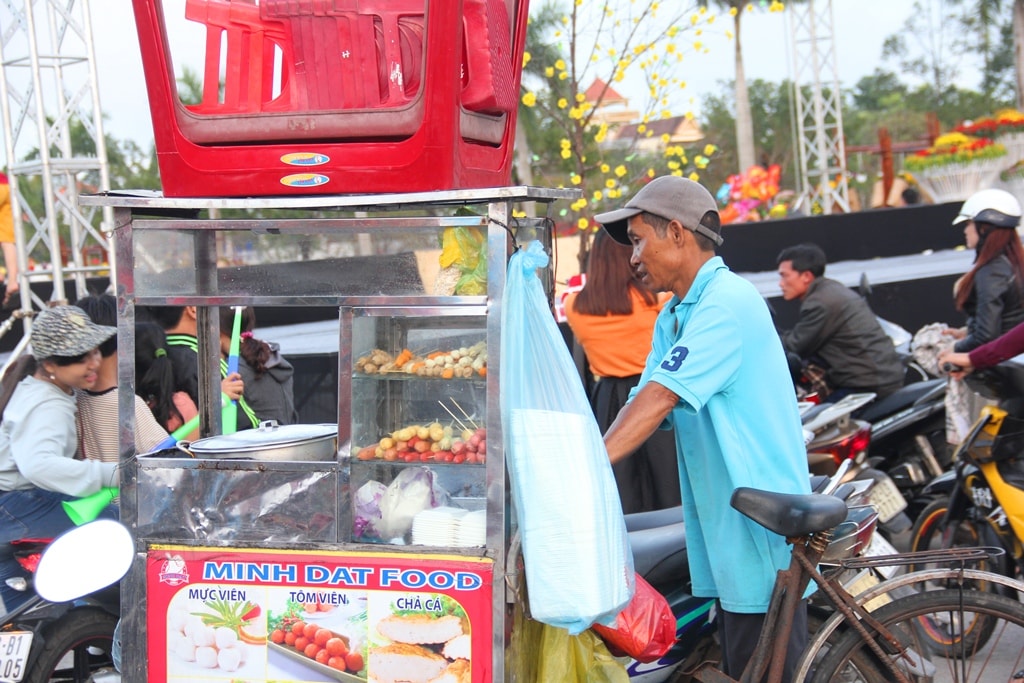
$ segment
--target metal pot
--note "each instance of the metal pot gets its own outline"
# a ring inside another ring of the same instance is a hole
[[[196,458],[231,459],[246,459],[266,461],[331,461],[337,458],[337,424],[309,424],[279,425],[274,421],[265,421],[256,429],[239,431],[233,434],[208,437],[188,444],[180,444]]]

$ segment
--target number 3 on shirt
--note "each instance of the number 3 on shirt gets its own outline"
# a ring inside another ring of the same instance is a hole
[[[671,350],[670,354],[667,359],[662,362],[661,368],[671,372],[675,372],[680,368],[683,361],[688,356],[688,348],[681,346],[677,346]]]

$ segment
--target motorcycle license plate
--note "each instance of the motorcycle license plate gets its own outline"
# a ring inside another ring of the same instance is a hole
[[[33,636],[32,632],[15,631],[0,633],[0,683],[18,683],[24,676]]]
[[[867,557],[875,557],[898,554],[898,552],[882,535],[876,532],[872,536],[870,543],[862,554]],[[893,565],[891,566],[881,566],[874,568],[886,578],[891,578],[900,567]]]
[[[874,486],[869,493],[869,501],[877,510],[882,523],[888,522],[901,512],[907,507],[907,502],[891,479],[886,478],[876,482]]]

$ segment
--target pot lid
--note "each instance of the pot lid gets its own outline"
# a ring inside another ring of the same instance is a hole
[[[296,445],[337,437],[338,424],[305,424],[279,425],[274,421],[262,422],[258,428],[240,431],[233,434],[213,436],[197,440],[189,445],[189,450],[208,452],[233,452],[255,450],[270,447]]]

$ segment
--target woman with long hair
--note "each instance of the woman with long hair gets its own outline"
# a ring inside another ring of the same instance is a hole
[[[602,433],[607,430],[638,382],[650,349],[655,320],[669,295],[660,296],[644,287],[636,278],[630,261],[631,249],[614,241],[602,230],[596,234],[591,247],[584,286],[579,292],[568,294],[564,302],[568,323],[576,340],[584,350],[590,369],[597,379],[591,394],[591,402]],[[674,437],[671,431],[661,431],[652,436],[632,457],[623,460],[613,466],[624,514],[680,505],[679,477]]]
[[[956,307],[967,314],[967,326],[952,333],[958,339],[954,346],[955,352],[967,352],[1003,334],[1024,320],[1024,249],[1016,229],[1021,217],[1020,205],[1012,195],[1000,190],[984,190],[969,198],[953,223],[963,226],[966,246],[975,250],[976,256],[972,268],[955,284],[954,293]]]
[[[958,353],[966,353],[999,337],[1024,320],[1024,249],[1017,231],[1022,215],[1020,203],[1011,193],[996,189],[986,189],[975,193],[965,201],[952,224],[963,228],[967,248],[975,250],[976,255],[972,268],[954,284],[954,300],[957,308],[968,316],[965,327],[940,330],[942,335],[956,340],[950,349],[943,349],[944,343],[939,345],[938,351],[949,350]],[[949,382],[946,395],[947,441],[951,444],[960,443],[966,436],[981,406],[975,396],[959,382]]]

